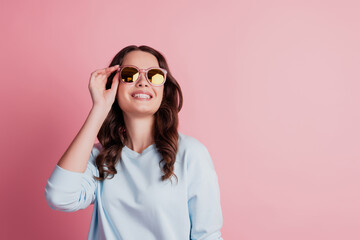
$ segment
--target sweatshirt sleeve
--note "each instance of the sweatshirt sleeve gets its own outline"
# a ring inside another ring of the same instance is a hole
[[[57,165],[56,166],[46,184],[45,189],[45,197],[48,204],[53,210],[58,210],[66,212],[73,212],[85,208],[94,203],[96,194],[97,184],[98,181],[93,178],[93,176],[99,176],[98,170],[95,163],[95,159],[99,152],[98,148],[94,145],[92,149],[85,173],[74,172],[67,170]]]
[[[220,230],[223,224],[223,219],[220,201],[220,191],[218,183],[218,178],[216,173],[209,153],[205,146],[197,140],[191,144],[191,150],[188,154],[188,204],[191,226],[190,240],[223,240]]]

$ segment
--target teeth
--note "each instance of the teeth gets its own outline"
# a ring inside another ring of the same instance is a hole
[[[148,99],[151,97],[149,95],[145,94],[134,94],[134,97],[139,98],[143,98]]]

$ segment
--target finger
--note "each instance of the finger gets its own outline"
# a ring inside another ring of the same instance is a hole
[[[101,69],[99,69],[93,72],[94,75],[105,74],[103,73],[107,74],[112,72],[119,69],[119,65],[115,65],[113,66]]]
[[[117,65],[107,68],[105,68],[103,72],[107,77],[115,71],[117,71],[119,69],[119,65]]]
[[[119,69],[119,65],[116,65],[103,69],[107,72],[112,72]]]

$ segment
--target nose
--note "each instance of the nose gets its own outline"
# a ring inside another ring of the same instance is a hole
[[[141,72],[140,75],[140,79],[136,82],[136,86],[139,87],[149,87],[149,85],[146,79],[145,73],[143,72]]]

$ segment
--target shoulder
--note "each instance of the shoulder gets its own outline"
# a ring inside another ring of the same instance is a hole
[[[179,132],[179,149],[186,151],[202,151],[207,150],[204,144],[197,139],[191,136],[183,134]]]
[[[186,162],[188,167],[193,166],[202,167],[206,166],[212,168],[213,168],[213,165],[211,157],[209,152],[205,145],[197,139],[191,136],[186,135],[179,132],[179,153]]]

